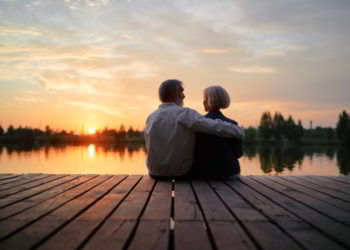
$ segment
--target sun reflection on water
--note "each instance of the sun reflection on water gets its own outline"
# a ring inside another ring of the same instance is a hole
[[[89,158],[94,158],[96,155],[96,146],[94,144],[90,144],[88,147],[88,154]]]

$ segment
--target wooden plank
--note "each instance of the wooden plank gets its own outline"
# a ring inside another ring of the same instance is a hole
[[[123,201],[126,196],[131,190],[138,182],[141,178],[141,176],[131,176],[115,187],[106,195],[100,200],[91,207],[76,218],[70,223],[54,235],[41,245],[40,244],[39,249],[74,249],[78,248],[89,235],[96,229],[98,225],[104,221],[111,212]]]
[[[165,220],[169,223],[171,208],[172,186],[172,185],[171,181],[158,181],[152,194],[150,200],[142,217],[141,220]]]
[[[102,249],[106,250],[111,249],[123,249],[127,239],[129,238],[137,222],[141,215],[149,197],[151,195],[155,182],[155,180],[145,175],[138,184],[107,220],[103,222],[99,229],[87,240],[83,246],[83,249]]]
[[[30,189],[25,190],[22,192],[17,193],[7,197],[0,199],[0,208],[4,208],[18,202],[32,197],[52,188],[62,184],[63,183],[68,182],[79,177],[80,176],[71,176],[69,175],[62,178],[57,179],[53,181],[46,183],[43,184]],[[0,215],[1,219],[2,215]]]
[[[336,180],[332,178],[325,176],[321,176],[318,175],[314,176],[308,176],[306,177],[312,178],[318,180],[322,183],[324,183],[324,182],[328,185],[334,185],[334,187],[341,191],[343,191],[348,194],[350,195],[350,192],[348,183],[344,183]]]
[[[3,177],[7,177],[12,175],[14,174],[5,173],[1,174],[0,175],[0,182]]]
[[[7,180],[21,176],[23,175],[6,174],[0,174],[0,182],[5,181],[3,180]]]
[[[232,245],[240,249],[255,249],[255,247],[251,241],[251,240],[244,230],[238,222],[232,215],[219,198],[213,191],[206,182],[202,181],[193,181],[192,184],[205,217],[207,221],[208,228],[212,234],[215,246],[219,249],[232,249]],[[230,235],[229,237],[228,231]]]
[[[311,208],[288,197],[265,185],[260,182],[254,180],[250,178],[241,178],[241,182],[242,181],[257,192],[261,194],[265,197],[273,201],[291,213],[309,223],[326,235],[343,246],[350,247],[349,228],[343,224],[340,223],[323,215]]]
[[[98,200],[108,193],[117,183],[125,178],[125,176],[113,176],[82,195],[74,199],[57,209],[56,210],[25,228],[19,233],[14,235],[3,242],[1,246],[5,248],[9,247],[17,249],[25,247],[26,248],[36,248],[45,241],[60,230],[66,225],[94,204]]]
[[[305,176],[304,179],[319,186],[325,187],[347,195],[350,195],[350,191],[348,185],[333,181],[333,180],[321,177],[322,176]]]
[[[38,206],[36,206],[17,215],[13,217],[0,221],[0,241],[7,238],[30,225],[31,223],[36,221],[46,216],[62,206],[80,196],[109,178],[108,176],[98,176],[81,185],[76,188],[72,189],[67,192],[61,194],[53,199],[50,199],[42,203]],[[83,183],[85,177],[84,177],[79,180]]]
[[[350,184],[350,177],[336,176],[326,176],[327,178],[332,179],[336,181],[338,181],[346,184]]]
[[[207,221],[236,221],[235,219],[213,191],[212,190],[209,186],[207,182],[203,181],[193,181],[192,184],[195,192],[201,205],[203,212]]]
[[[22,185],[18,187],[12,188],[1,192],[0,197],[0,198],[4,198],[9,196],[15,194],[25,191],[29,189],[37,187],[43,184],[51,182],[64,177],[68,175],[52,175],[41,179],[31,182],[27,184]]]
[[[334,190],[320,186],[317,185],[306,180],[305,179],[303,176],[284,176],[281,178],[287,179],[294,182],[314,190],[318,191],[333,197],[334,198],[341,200],[345,202],[350,202],[350,198],[348,195],[341,193],[338,192]]]
[[[188,181],[176,181],[175,184],[175,188],[174,192],[175,196],[175,200],[174,205],[175,209],[175,220],[176,222],[181,220],[184,221],[199,221],[203,222],[203,217],[201,213],[200,209],[198,205],[192,189]]]
[[[0,181],[0,188],[5,185],[10,184],[8,183],[13,183],[22,179],[24,177],[22,176],[19,175],[19,176],[8,179],[6,179],[2,181]]]
[[[128,249],[133,250],[145,249],[160,250],[168,249],[169,227],[169,221],[165,220],[151,220],[147,221],[141,221],[137,229],[134,237]]]
[[[278,183],[276,178],[271,178],[267,176],[259,176],[251,177],[261,182],[291,198],[308,206],[333,219],[350,226],[350,218],[349,213],[342,210],[321,200],[313,198],[313,197],[306,195],[302,192],[300,192],[292,187],[293,185],[286,186]]]
[[[251,242],[246,233],[239,224],[235,221],[210,221],[209,223],[210,229],[214,237],[217,249],[257,249]]]
[[[288,233],[288,235],[284,232],[278,227],[274,224],[272,224],[270,220],[253,207],[239,195],[231,189],[223,182],[210,182],[215,191],[218,195],[223,201],[229,209],[238,219],[242,225],[249,233],[254,240],[261,248],[266,249],[279,249],[283,248],[288,249],[302,249],[295,240]],[[272,234],[275,237],[271,237]],[[253,246],[253,243],[250,244]]]
[[[205,226],[204,220],[199,207],[197,203],[192,189],[188,181],[175,181],[174,200],[174,236],[175,240],[174,241],[175,249],[213,249]]]
[[[131,242],[129,246],[130,249],[139,249],[144,247],[145,245],[150,247],[150,249],[164,249],[168,247],[169,229],[171,211],[172,181],[158,181],[156,185],[146,208],[144,213],[141,218]]]
[[[212,249],[212,246],[205,228],[204,222],[196,221],[181,220],[179,221],[175,221],[174,239],[174,249],[180,249],[178,250],[187,249],[202,249],[200,250]],[[231,248],[232,250],[232,245]]]
[[[227,184],[233,189],[244,199],[251,204],[254,208],[262,213],[271,221],[272,221],[282,228],[283,230],[289,234],[307,249],[314,250],[343,249],[343,248],[338,245],[331,240],[329,238],[322,234],[303,220],[286,210],[272,200],[265,197],[248,186],[242,182],[234,181],[227,181]],[[242,180],[246,180],[248,177],[241,177]]]
[[[55,184],[51,188],[39,193],[35,193],[35,194],[31,196],[21,200],[21,199],[16,200],[13,204],[11,199],[8,204],[0,210],[0,221],[17,214],[25,211],[36,206],[65,192],[80,185],[89,180],[97,176],[84,176],[86,177],[71,175],[73,176],[68,176],[58,180],[51,184]],[[6,197],[3,201],[7,201]],[[14,196],[9,197],[12,198]],[[2,199],[0,203],[1,204]]]
[[[344,201],[333,197],[333,196],[325,194],[326,193],[321,192],[318,190],[310,188],[297,182],[290,178],[280,177],[276,177],[272,179],[274,181],[303,193],[314,198],[343,210],[343,211],[350,212],[350,203]]]
[[[48,177],[53,175],[35,174],[31,174],[29,175],[25,175],[21,177],[19,181],[9,183],[0,187],[0,195],[2,195],[2,192],[6,190],[18,187],[24,184],[26,184],[34,182]]]

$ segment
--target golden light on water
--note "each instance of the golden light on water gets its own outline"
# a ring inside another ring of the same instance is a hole
[[[89,158],[94,158],[96,155],[96,146],[94,144],[90,144],[88,147],[88,154]]]

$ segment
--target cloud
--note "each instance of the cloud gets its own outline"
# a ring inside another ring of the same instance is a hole
[[[7,35],[26,35],[39,36],[46,35],[46,33],[41,31],[39,31],[35,28],[34,27],[30,28],[25,28],[6,26],[0,26],[0,33],[2,36]]]
[[[34,0],[41,3],[29,9],[25,7],[30,1],[18,1],[14,4],[1,1],[2,11],[0,34],[0,54],[1,68],[0,81],[4,82],[0,90],[9,88],[6,80],[30,89],[35,82],[43,93],[53,93],[54,97],[71,99],[73,95],[81,98],[85,95],[99,103],[105,99],[128,103],[136,101],[144,110],[152,101],[142,101],[150,98],[156,100],[157,83],[168,77],[179,77],[188,83],[194,94],[201,91],[201,82],[218,82],[235,93],[240,92],[239,100],[247,100],[251,97],[272,100],[277,97],[288,99],[309,100],[316,105],[348,106],[349,74],[347,67],[350,58],[348,25],[350,18],[350,1],[331,1],[327,0],[309,1],[298,0],[288,1],[273,0],[265,2],[239,0],[235,1],[187,0],[167,1],[159,0],[130,2],[125,0],[118,1],[72,0],[43,1]],[[241,86],[238,90],[233,87],[235,81]],[[139,102],[135,96],[139,94],[143,94]],[[193,98],[193,105],[202,101]],[[69,7],[80,11],[70,11]],[[15,93],[13,97],[22,95]]]
[[[42,98],[30,97],[31,96],[25,97],[17,97],[17,95],[14,99],[15,101],[27,103],[31,103],[46,102],[47,100]]]
[[[90,110],[102,111],[103,112],[109,115],[115,116],[118,117],[123,118],[127,117],[126,115],[119,111],[114,108],[116,107],[111,107],[111,106],[93,103],[89,102],[75,101],[66,101],[65,104],[73,106],[80,107]]]
[[[110,54],[110,48],[106,47],[101,47],[93,45],[42,45],[34,43],[27,43],[29,44],[0,45],[0,56],[8,59],[13,58],[27,61],[48,60],[52,61],[56,59],[78,59],[82,60],[103,58],[104,59],[117,58],[121,58],[125,55],[117,54]]]
[[[123,72],[128,74],[128,77],[137,79],[146,78],[150,78],[155,76],[155,74],[152,69],[151,65],[142,61],[132,61],[132,62],[124,64],[117,65],[113,67],[110,71],[118,73]]]
[[[120,36],[128,40],[134,40],[137,38],[133,36],[128,34],[123,34]]]
[[[218,49],[214,49],[206,48],[208,49],[204,49],[200,50],[201,52],[211,54],[225,54],[231,52],[237,52],[242,51],[242,49],[236,48],[232,48]]]
[[[270,67],[263,67],[257,66],[253,67],[232,67],[228,70],[236,73],[253,74],[257,73],[270,74],[276,73],[278,71],[274,68]]]
[[[64,0],[64,2],[68,7],[69,9],[74,10],[80,10],[87,7],[90,8],[94,7],[109,6],[107,5],[111,4],[111,0]]]

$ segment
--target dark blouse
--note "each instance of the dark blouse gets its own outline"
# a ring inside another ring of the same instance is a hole
[[[236,174],[240,173],[240,167],[238,159],[243,155],[242,144],[241,140],[234,138],[225,138],[217,136],[200,133],[196,133],[196,141],[194,153],[194,160],[190,174],[192,178],[209,179],[220,179],[229,177]],[[237,125],[236,121],[227,118],[219,111],[210,111],[205,117],[213,119],[220,119]]]

